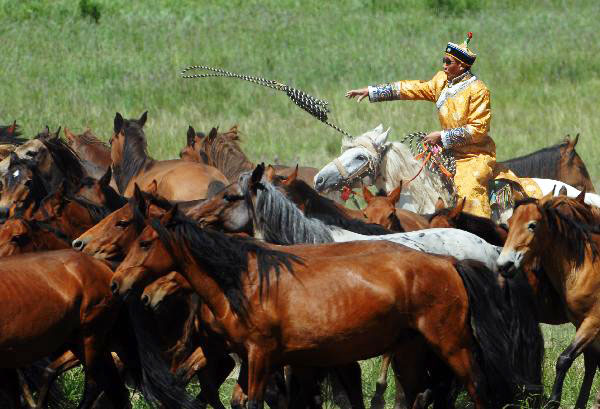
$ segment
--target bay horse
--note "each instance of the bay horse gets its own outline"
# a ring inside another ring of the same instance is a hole
[[[123,296],[155,279],[176,269],[186,278],[217,318],[224,334],[238,353],[247,358],[248,409],[262,408],[264,386],[272,368],[288,364],[320,366],[332,366],[364,359],[394,350],[406,336],[420,334],[465,385],[477,408],[501,406],[516,399],[518,384],[540,384],[541,355],[527,351],[527,356],[535,361],[533,372],[522,370],[523,359],[514,359],[522,340],[515,344],[512,337],[530,317],[523,311],[508,307],[493,274],[481,264],[456,261],[415,251],[391,242],[380,241],[275,247],[201,228],[174,209],[144,229],[115,273],[111,285],[113,293]],[[530,328],[538,348],[542,348],[539,329],[534,322]],[[495,334],[486,340],[486,334]]]
[[[594,187],[584,162],[578,154],[575,149],[579,139],[578,133],[573,141],[568,134],[563,142],[531,153],[523,156],[498,163],[509,168],[518,176],[527,177],[558,180],[570,185],[579,190],[594,193],[595,191]]]
[[[21,159],[13,151],[9,154],[7,167],[5,173],[0,173],[0,216],[4,218],[8,217],[13,213],[20,210],[24,210],[32,203],[36,209],[47,194],[48,194],[47,185],[37,168],[36,163],[28,159]]]
[[[224,133],[219,133],[217,128],[212,128],[207,137],[202,133],[196,133],[194,129],[190,125],[187,135],[187,146],[183,149],[181,154],[185,154],[191,157],[196,157],[202,161],[221,170],[230,181],[236,181],[241,173],[251,171],[256,167],[256,164],[249,160],[245,153],[241,150],[240,143],[239,130],[237,124]],[[311,167],[306,167],[302,166],[297,169],[297,177],[306,182],[311,183],[319,169]],[[282,165],[277,165],[276,170],[277,174],[285,177],[289,175],[294,171],[293,167]],[[189,152],[194,150],[195,154]]]
[[[68,144],[79,157],[86,172],[90,176],[99,179],[105,174],[106,169],[111,166],[111,153],[110,146],[95,136],[93,132],[88,128],[81,134],[75,134],[65,127],[64,134]]]
[[[226,177],[216,168],[203,164],[183,161],[179,159],[173,160],[158,161],[151,158],[147,152],[147,143],[143,128],[147,118],[147,112],[144,112],[139,119],[125,119],[117,112],[114,119],[114,133],[110,140],[113,175],[120,193],[129,198],[133,193],[135,183],[145,186],[155,180],[157,181],[159,194],[170,200],[189,200],[206,198],[209,185],[215,181],[226,185],[228,182]]]
[[[85,366],[85,389],[80,408],[90,408],[102,390],[116,408],[129,408],[128,393],[119,377],[107,346],[107,336],[118,311],[119,301],[112,297],[108,285],[113,273],[104,263],[72,250],[60,250],[52,252],[30,253],[0,259],[0,289],[3,306],[0,316],[2,331],[0,335],[0,348],[2,388],[9,391],[9,407],[19,408],[19,401],[15,368],[26,366],[37,360],[63,350],[71,349]]]
[[[383,191],[378,192],[377,195],[373,195],[367,187],[363,185],[363,197],[367,204],[363,211],[364,215],[369,222],[378,224],[390,230],[398,232],[419,230],[428,228],[429,224],[428,220],[419,214],[408,210],[397,208],[396,204],[400,197],[402,189],[402,182],[400,185],[386,195]]]
[[[600,355],[596,345],[600,328],[598,314],[600,303],[598,298],[600,283],[598,279],[599,253],[600,232],[597,227],[599,220],[598,211],[576,200],[548,195],[538,201],[531,199],[517,203],[513,215],[509,221],[510,230],[506,243],[498,261],[502,274],[507,277],[513,277],[519,269],[531,267],[539,263],[545,276],[558,296],[564,314],[577,328],[573,341],[559,357],[556,364],[556,375],[550,398],[553,407],[560,405],[563,384],[565,376],[576,357],[583,353],[585,360],[585,373],[582,386],[575,407],[586,408],[592,382],[598,366]]]

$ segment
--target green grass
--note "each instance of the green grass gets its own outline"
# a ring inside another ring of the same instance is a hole
[[[345,0],[336,2],[284,0],[177,1],[157,0],[130,3],[123,0],[52,1],[30,0],[0,0],[0,36],[2,43],[0,124],[17,119],[29,137],[45,127],[66,126],[78,132],[89,126],[105,140],[110,135],[115,111],[134,118],[147,109],[150,117],[146,128],[151,154],[157,158],[176,158],[189,124],[201,130],[239,124],[243,135],[243,147],[253,161],[296,163],[321,167],[339,151],[340,135],[293,106],[284,94],[232,79],[181,80],[177,73],[187,65],[204,64],[278,80],[330,101],[332,121],[355,135],[382,123],[393,128],[392,140],[415,130],[439,130],[434,105],[427,103],[358,104],[343,98],[346,89],[397,79],[429,79],[441,65],[442,51],[447,41],[462,41],[467,30],[475,33],[471,45],[480,55],[473,69],[491,89],[493,112],[491,134],[496,142],[499,161],[558,142],[566,134],[582,133],[578,147],[595,183],[600,180],[599,146],[596,142],[600,121],[598,110],[600,49],[596,34],[600,3],[594,0],[547,0],[495,2],[491,0]],[[545,329],[547,350],[546,386],[551,384],[556,355],[567,346],[572,331],[565,327]],[[570,372],[562,402],[567,406],[574,403],[582,368],[578,362]],[[378,367],[365,365],[365,388],[370,388]]]

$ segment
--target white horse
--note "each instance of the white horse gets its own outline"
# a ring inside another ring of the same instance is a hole
[[[331,162],[324,166],[314,178],[315,188],[321,192],[333,190],[345,185],[356,186],[359,181],[368,186],[373,185],[389,194],[402,181],[409,181],[421,170],[421,163],[414,159],[412,154],[405,144],[398,142],[386,142],[390,130],[382,131],[384,126],[380,125],[372,130],[352,139],[344,138],[342,142],[342,154]],[[444,187],[441,177],[425,167],[421,173],[405,189],[403,185],[403,195],[405,191],[411,198],[401,197],[397,206],[421,213],[434,213],[436,200],[441,197],[447,205],[450,201],[450,195]],[[573,187],[556,180],[533,178],[544,195],[552,192],[556,195],[561,187],[566,187],[568,197],[577,197],[581,192]],[[600,207],[600,196],[593,193],[586,193],[585,203]],[[504,222],[513,213],[511,208],[508,212],[504,213],[499,221]]]

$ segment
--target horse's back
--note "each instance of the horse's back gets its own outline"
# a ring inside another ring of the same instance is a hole
[[[158,191],[157,193],[169,200],[177,200],[182,201],[189,200],[202,199],[207,197],[208,188],[211,182],[218,181],[226,185],[230,183],[226,177],[216,168],[205,164],[174,159],[175,160],[159,161],[155,162],[141,174],[134,178],[129,184],[124,195],[129,197],[133,194],[134,182],[138,184],[142,189],[149,185],[153,180],[157,181]]]
[[[0,298],[3,302],[0,312],[0,363],[9,367],[29,362],[52,352],[78,334],[85,316],[94,308],[111,296],[109,282],[112,275],[109,268],[97,260],[72,250],[59,250],[46,252],[21,254],[0,259]]]

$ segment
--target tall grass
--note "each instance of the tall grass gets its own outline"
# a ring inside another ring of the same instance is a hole
[[[600,118],[598,114],[600,50],[597,34],[600,1],[541,0],[495,2],[491,0],[343,0],[335,2],[286,0],[172,1],[88,0],[84,1],[0,0],[0,37],[2,41],[0,71],[0,123],[18,120],[27,135],[35,135],[46,123],[52,128],[64,126],[80,131],[89,126],[104,139],[110,135],[115,111],[134,118],[147,109],[150,117],[146,128],[151,154],[158,158],[173,158],[184,143],[188,124],[205,130],[218,125],[225,128],[238,123],[243,133],[243,147],[252,160],[321,166],[339,151],[340,135],[293,106],[284,94],[232,79],[182,80],[177,73],[187,65],[204,64],[278,80],[330,101],[332,121],[355,135],[382,123],[393,128],[392,139],[416,130],[438,130],[439,126],[433,104],[400,102],[378,104],[358,103],[344,99],[346,89],[401,79],[429,79],[441,66],[442,51],[447,41],[461,42],[468,30],[475,34],[470,46],[480,55],[473,69],[491,89],[493,112],[491,133],[497,144],[498,159],[510,158],[560,141],[565,134],[581,133],[578,149],[596,182],[600,180],[598,133]],[[568,343],[571,332],[563,327],[545,330],[547,349],[546,386],[550,386],[556,356]],[[568,406],[574,403],[582,368],[572,368],[563,401]],[[365,370],[365,379],[375,380],[376,370]]]

